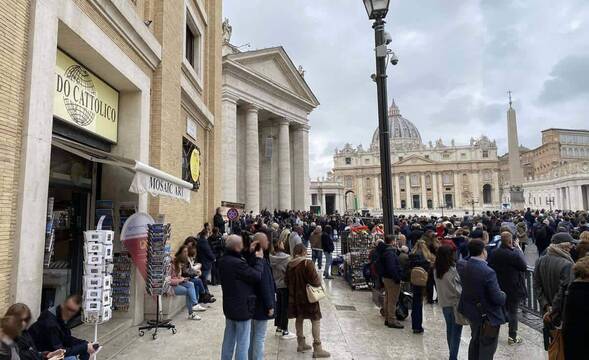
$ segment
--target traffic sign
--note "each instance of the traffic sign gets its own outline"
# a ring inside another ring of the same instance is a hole
[[[235,208],[230,208],[227,212],[227,218],[231,221],[235,221],[239,217],[239,213],[237,209]]]

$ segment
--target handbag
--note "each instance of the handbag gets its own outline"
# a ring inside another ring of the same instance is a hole
[[[561,329],[555,329],[552,333],[552,340],[548,348],[548,356],[549,360],[565,360],[564,346],[564,342]]]
[[[318,302],[326,296],[325,291],[322,284],[319,286],[312,286],[311,284],[307,284],[306,287],[307,299],[309,303],[314,303]]]
[[[470,324],[469,320],[461,313],[458,310],[457,306],[456,306],[453,308],[455,324],[465,326]]]
[[[309,284],[306,285],[307,298],[309,302],[310,303],[314,303],[318,302],[326,296],[323,286],[320,286],[316,287]]]
[[[421,267],[415,267],[411,269],[410,278],[410,283],[415,286],[421,287],[425,287],[427,283],[428,278],[428,274],[426,270]]]

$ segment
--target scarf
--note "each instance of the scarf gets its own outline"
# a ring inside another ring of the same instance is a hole
[[[568,261],[572,263],[574,263],[574,262],[570,254],[559,246],[559,244],[551,244],[547,249],[547,254],[553,256],[561,257]]]

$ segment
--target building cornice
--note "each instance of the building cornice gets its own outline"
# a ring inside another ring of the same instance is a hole
[[[139,18],[134,10],[127,0],[89,0],[89,2],[123,38],[137,53],[147,64],[151,69],[155,70],[161,61],[161,45],[152,33],[148,29],[143,20]]]
[[[308,113],[314,110],[316,106],[311,102],[305,99],[299,95],[285,88],[281,85],[252,71],[246,67],[233,60],[225,58],[223,61],[223,72],[226,74],[231,74],[237,78],[256,85],[257,86],[271,94],[281,99],[294,104],[303,109]]]

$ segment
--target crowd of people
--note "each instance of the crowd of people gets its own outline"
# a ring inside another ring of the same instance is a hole
[[[330,280],[336,240],[359,227],[369,230],[376,240],[367,264],[374,287],[385,291],[381,312],[386,327],[404,329],[403,322],[410,312],[412,332],[417,335],[423,334],[423,303],[439,304],[445,321],[449,359],[457,359],[463,326],[471,327],[468,359],[493,359],[499,340],[499,328],[507,323],[507,343],[514,346],[523,342],[518,333],[518,309],[529,294],[525,284],[526,271],[531,271],[524,254],[527,245],[534,243],[540,255],[533,268],[533,289],[543,313],[545,346],[548,351],[564,351],[566,359],[581,359],[588,353],[589,311],[584,301],[589,292],[589,227],[585,212],[525,211],[488,212],[473,216],[395,216],[393,233],[385,236],[380,219],[360,214],[321,216],[307,212],[281,211],[242,214],[236,221],[226,222],[219,208],[211,226],[207,223],[197,235],[186,238],[174,254],[169,296],[185,296],[188,320],[197,320],[216,300],[209,290],[209,285],[221,285],[223,294],[223,312],[226,317],[221,359],[264,359],[265,336],[269,324],[272,320],[278,336],[285,340],[297,339],[297,352],[311,351],[314,358],[331,357],[322,347],[320,326],[321,314],[320,303],[309,296],[308,288],[322,288],[322,278]],[[25,304],[13,304],[0,321],[0,359],[69,359],[87,359],[99,349],[98,345],[73,337],[68,323],[79,314],[82,300],[79,295],[73,295],[57,306],[44,311],[32,326],[31,312]],[[312,344],[308,344],[303,329],[304,320],[311,321]],[[412,296],[410,305],[400,299],[408,293]],[[295,332],[289,332],[289,320],[295,320]],[[312,255],[307,259],[308,248]]]

